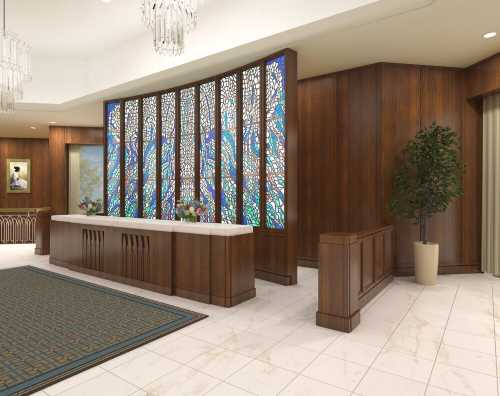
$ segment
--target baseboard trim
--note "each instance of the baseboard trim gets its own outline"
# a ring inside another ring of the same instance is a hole
[[[482,273],[480,265],[469,266],[459,265],[453,265],[449,266],[439,266],[438,273],[442,275],[459,274]],[[405,267],[395,268],[394,273],[395,271],[395,276],[415,276],[415,271],[413,266],[411,267]]]
[[[289,286],[296,283],[292,283],[292,277],[288,275],[284,275],[280,274],[272,273],[256,269],[255,274],[256,278],[275,283],[280,284],[285,286]]]
[[[386,275],[381,279],[370,289],[359,296],[359,306],[362,308],[378,295],[383,289],[393,281],[394,277],[391,273]]]
[[[297,265],[302,267],[311,268],[319,268],[319,260],[306,258],[297,258]]]

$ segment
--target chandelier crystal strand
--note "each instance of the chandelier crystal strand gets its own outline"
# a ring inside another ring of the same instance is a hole
[[[181,54],[184,50],[185,40],[186,35],[196,28],[197,20],[197,0],[143,0],[142,6],[143,18],[145,26],[153,31],[153,43],[155,51],[161,54],[165,54],[177,56]]]
[[[6,25],[5,0],[3,0],[3,27],[0,39],[0,71],[1,75],[0,82],[0,111],[5,112],[14,112],[15,102],[23,98],[23,83],[31,80],[31,48],[13,33],[6,30]]]

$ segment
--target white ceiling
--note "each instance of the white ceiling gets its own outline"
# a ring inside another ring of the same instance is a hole
[[[26,89],[26,100],[15,114],[0,115],[0,136],[43,137],[47,135],[49,120],[65,125],[97,126],[102,124],[102,100],[166,88],[209,76],[251,61],[278,49],[290,47],[299,52],[299,77],[304,78],[380,61],[464,67],[500,51],[500,38],[485,41],[481,34],[494,30],[500,32],[500,1],[496,0],[255,0],[206,0],[200,11],[200,25],[189,39],[186,53],[178,58],[159,57],[152,50],[150,33],[144,32],[141,24],[138,0],[113,0],[109,5],[97,0],[8,0],[7,24],[35,47],[34,80]],[[31,124],[38,128],[34,131],[30,129]]]
[[[139,9],[140,0],[115,0],[107,3],[97,0],[6,0],[7,29],[15,31],[33,47],[34,52],[38,55],[45,55],[84,58],[112,47],[118,42],[126,41],[143,34]]]

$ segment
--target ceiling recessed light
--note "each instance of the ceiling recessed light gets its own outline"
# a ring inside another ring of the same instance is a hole
[[[497,36],[497,33],[495,32],[489,32],[487,33],[486,33],[482,36],[486,39],[490,39],[493,38]]]
[[[104,3],[109,3],[113,0],[100,0]]]
[[[30,126],[30,129],[35,130],[38,128],[34,126]]]

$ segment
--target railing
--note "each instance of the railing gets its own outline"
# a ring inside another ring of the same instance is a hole
[[[0,244],[20,244],[35,243],[36,239],[36,230],[39,213],[49,211],[51,208],[2,208],[0,211]]]
[[[358,233],[329,233],[320,235],[319,254],[319,299],[317,317],[317,325],[347,332],[351,331],[360,323],[360,309],[365,305],[392,280],[394,256],[394,231],[392,226],[386,226]]]

